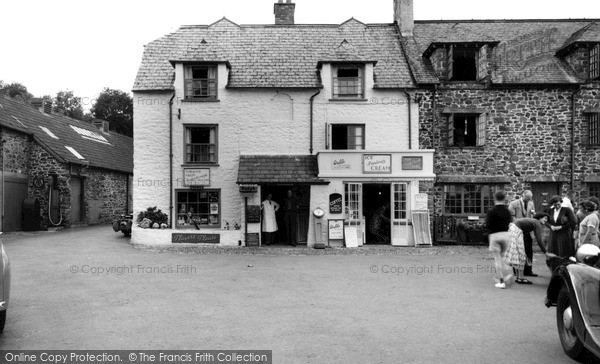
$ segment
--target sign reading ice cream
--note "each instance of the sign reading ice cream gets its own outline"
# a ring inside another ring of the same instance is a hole
[[[391,173],[391,154],[363,154],[363,173],[375,174],[376,173],[387,173],[387,174]]]

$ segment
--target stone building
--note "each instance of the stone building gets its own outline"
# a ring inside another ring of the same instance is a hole
[[[132,138],[108,132],[108,128],[101,130],[91,124],[61,115],[52,114],[22,102],[0,97],[0,137],[2,144],[0,185],[1,231],[17,231],[59,226],[70,227],[75,225],[103,223],[110,222],[115,216],[130,211],[132,195],[133,145]]]
[[[283,208],[288,189],[295,196],[298,207],[295,240],[312,246],[316,241],[342,245],[343,239],[351,239],[357,243],[413,244],[412,214],[419,193],[433,188],[433,150],[419,149],[419,111],[415,97],[416,87],[402,50],[396,24],[365,24],[353,18],[341,24],[323,25],[294,24],[294,3],[274,3],[275,25],[239,25],[224,18],[210,25],[187,26],[147,44],[133,89],[134,95],[135,164],[134,171],[134,214],[154,205],[168,212],[172,228],[167,230],[133,229],[132,240],[137,243],[210,242],[228,245],[257,244],[260,240],[261,222],[260,203],[270,194]],[[279,227],[277,242],[287,242],[288,228],[283,221],[283,209],[276,214]],[[314,211],[324,215],[315,220]]]
[[[600,86],[599,78],[600,24],[599,20],[527,20],[415,21],[407,15],[399,26],[408,30],[402,34],[402,44],[418,87],[420,147],[434,149],[435,188],[431,192],[434,196],[435,234],[437,242],[467,242],[460,229],[475,230],[473,225],[481,225],[486,211],[493,203],[493,192],[498,189],[505,189],[513,199],[527,189],[532,190],[537,211],[545,210],[552,195],[566,195],[575,201],[600,194],[600,140],[599,136]]]

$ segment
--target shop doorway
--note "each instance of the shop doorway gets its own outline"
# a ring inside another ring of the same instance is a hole
[[[261,202],[265,200],[268,194],[272,193],[272,200],[276,202],[280,205],[280,209],[276,214],[276,220],[278,229],[274,236],[274,241],[273,245],[277,245],[284,246],[289,244],[293,237],[288,237],[288,229],[290,230],[290,234],[294,234],[297,244],[306,244],[308,235],[310,211],[310,185],[261,185]],[[285,218],[285,206],[288,190],[292,190],[292,195],[298,203],[298,211],[292,226],[288,227]],[[265,242],[265,235],[263,232],[261,241]]]
[[[391,213],[390,204],[391,196],[389,184],[363,184],[363,213],[365,224],[365,236],[366,244],[391,244],[391,227],[390,223]]]

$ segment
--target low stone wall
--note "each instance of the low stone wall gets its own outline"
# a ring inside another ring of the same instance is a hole
[[[135,226],[132,227],[131,242],[132,244],[148,246],[163,246],[167,245],[188,246],[204,245],[237,246],[241,243],[243,246],[244,242],[244,234],[243,230],[216,230],[212,229],[190,230],[162,229],[146,229]],[[172,237],[173,233],[184,234],[216,234],[220,235],[220,240],[219,244],[206,244],[184,243],[172,243]]]

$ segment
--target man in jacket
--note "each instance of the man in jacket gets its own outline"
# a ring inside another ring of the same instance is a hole
[[[534,203],[532,200],[533,196],[531,190],[524,190],[521,198],[513,200],[509,205],[509,209],[513,222],[518,219],[531,218],[535,215],[535,208]],[[533,253],[531,233],[524,233],[524,244],[525,252],[529,262],[532,261]],[[524,275],[534,277],[538,275],[532,272],[532,266],[527,262],[524,271]]]

